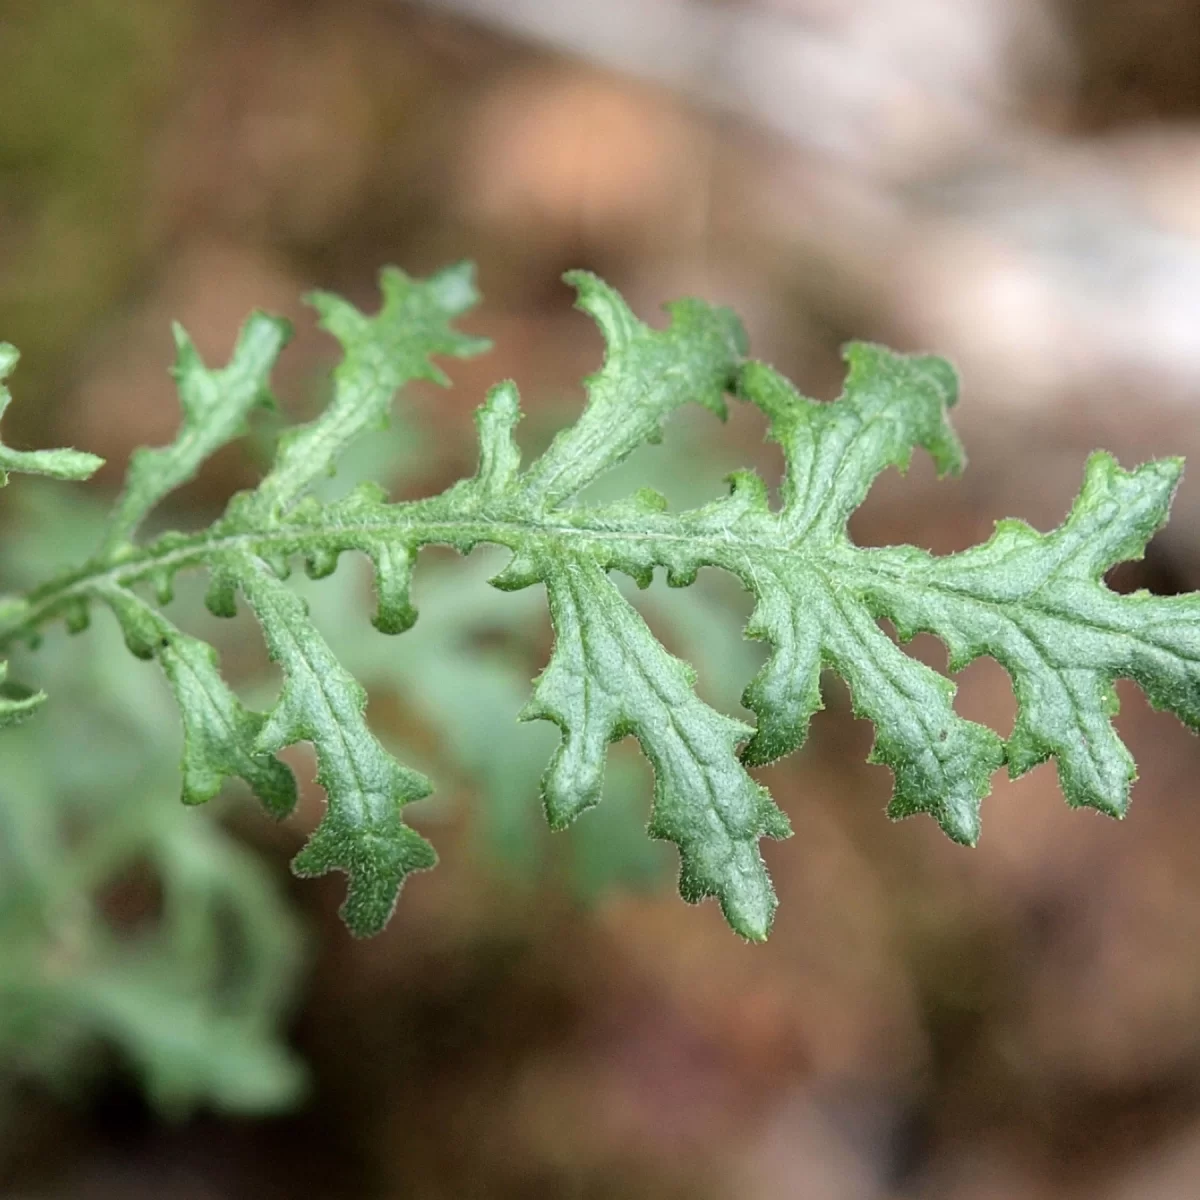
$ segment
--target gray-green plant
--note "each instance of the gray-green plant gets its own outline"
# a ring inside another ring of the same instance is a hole
[[[33,1078],[68,1093],[107,1067],[114,1050],[160,1112],[177,1118],[202,1105],[246,1114],[286,1109],[304,1093],[305,1069],[280,1036],[302,965],[300,928],[271,867],[218,820],[226,805],[197,814],[168,800],[178,780],[178,722],[163,680],[152,670],[132,670],[116,624],[104,620],[90,637],[87,655],[55,629],[38,652],[37,670],[54,695],[37,718],[5,731],[0,747],[0,1110],[17,1096],[6,1087],[15,1080]],[[103,511],[49,486],[24,488],[0,548],[0,568],[11,583],[32,577],[51,559],[91,548]]]
[[[668,305],[669,327],[658,331],[638,320],[615,291],[587,272],[567,275],[608,344],[603,366],[586,380],[587,404],[578,419],[527,465],[514,435],[521,412],[514,383],[497,384],[477,413],[478,471],[430,498],[393,502],[370,484],[329,502],[310,495],[348,447],[386,421],[395,391],[413,379],[445,380],[433,357],[475,355],[485,346],[452,325],[477,299],[468,267],[457,266],[422,281],[385,269],[382,308],[373,317],[326,293],[313,297],[322,325],[342,346],[331,402],[313,422],[288,429],[261,484],[237,496],[207,530],[136,539],[149,512],[270,402],[269,373],[289,334],[285,323],[257,312],[247,321],[228,366],[212,370],[177,329],[182,431],[169,447],[136,452],[105,538],[89,560],[0,606],[0,649],[57,619],[82,630],[94,604],[110,608],[135,655],[158,660],[175,693],[184,725],[183,800],[209,800],[229,776],[244,778],[276,817],[292,810],[296,783],[275,754],[293,742],[312,742],[328,804],[323,819],[292,865],[301,876],[342,870],[350,879],[343,915],[354,934],[373,934],[385,925],[406,877],[435,864],[433,847],[404,821],[403,808],[430,793],[429,780],[388,753],[364,720],[364,689],[332,652],[286,577],[297,558],[316,579],[331,574],[347,549],[373,560],[379,631],[399,635],[417,620],[409,589],[419,548],[442,543],[465,554],[487,542],[512,554],[491,582],[502,591],[544,586],[556,641],[521,717],[554,722],[563,736],[541,783],[549,823],[561,828],[600,799],[608,743],[634,734],[655,771],[649,834],[677,844],[683,898],[715,896],[732,927],[751,940],[767,936],[776,903],[758,841],[789,835],[789,822],[748,770],[795,750],[804,741],[826,667],[845,678],[858,713],[875,723],[873,758],[895,774],[891,816],[930,813],[953,840],[973,845],[992,773],[1004,766],[1014,777],[1053,757],[1068,803],[1123,815],[1135,767],[1113,727],[1115,677],[1134,678],[1154,704],[1200,726],[1200,599],[1116,594],[1102,580],[1110,566],[1137,556],[1165,518],[1183,465],[1167,458],[1124,472],[1107,453],[1090,457],[1081,494],[1063,525],[1044,535],[1017,521],[1001,521],[987,544],[942,558],[911,547],[857,548],[845,528],[877,474],[925,448],[942,474],[962,470],[963,451],[948,421],[958,382],[945,360],[852,343],[844,395],[831,404],[807,400],[768,365],[748,359],[744,330],[731,312],[691,299]],[[787,464],[778,507],[754,472],[734,472],[728,495],[677,513],[648,488],[615,502],[589,503],[581,494],[640,445],[658,440],[665,418],[688,402],[724,416],[730,394],[761,409]],[[754,727],[714,710],[695,695],[693,670],[662,646],[610,576],[618,570],[644,586],[660,566],[673,587],[687,587],[703,566],[730,572],[757,600],[745,634],[768,642],[772,652],[743,695]],[[283,669],[283,689],[267,712],[248,710],[222,680],[212,647],[176,627],[163,612],[179,570],[206,568],[210,611],[228,617],[241,596],[260,622],[270,656]],[[925,630],[947,642],[952,670],[988,654],[1011,674],[1019,713],[1009,738],[955,714],[951,681],[903,653],[877,623],[888,617],[904,641]]]

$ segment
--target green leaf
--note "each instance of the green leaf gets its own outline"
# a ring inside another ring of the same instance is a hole
[[[30,692],[7,682],[8,663],[0,661],[0,729],[21,723],[34,713],[46,699],[45,694],[41,692]]]
[[[328,796],[328,809],[318,829],[293,864],[297,874],[313,876],[340,869],[349,876],[349,893],[341,913],[352,932],[363,937],[382,930],[391,914],[400,888],[409,873],[434,867],[437,857],[431,845],[401,820],[401,807],[430,793],[432,786],[424,777],[399,765],[383,748],[364,722],[365,692],[343,668],[308,619],[303,601],[283,585],[263,560],[246,558],[231,565],[264,630],[270,655],[285,671],[283,693],[254,742],[255,748],[269,754],[297,741],[311,741],[319,763],[318,780]]]
[[[1005,750],[1009,772],[1014,778],[1053,756],[1067,802],[1122,817],[1136,773],[1133,760],[1111,724],[1118,707],[1112,683],[1118,676],[1135,679],[1155,707],[1172,711],[1194,730],[1200,726],[1200,598],[1196,594],[1168,597],[1115,594],[1102,583],[1102,574],[1116,563],[1141,556],[1145,543],[1164,522],[1183,467],[1177,458],[1152,462],[1126,473],[1105,453],[1089,458],[1082,492],[1066,522],[1045,536],[1018,521],[1000,521],[987,544],[940,560],[911,548],[865,552],[864,593],[868,603],[891,616],[904,639],[927,628],[947,642],[954,670],[984,654],[997,659],[1011,675],[1018,702],[1018,718]]]
[[[69,1006],[99,1031],[129,1050],[151,1100],[161,1112],[177,1118],[188,1115],[200,1096],[224,1112],[258,1115],[290,1109],[304,1093],[307,1081],[304,1069],[283,1043],[272,1041],[237,1015],[214,1014],[202,999],[182,994],[167,979],[129,969],[94,973],[76,981],[69,994]]]
[[[309,301],[318,312],[321,326],[341,343],[345,355],[335,374],[335,394],[328,408],[313,422],[289,431],[282,440],[273,469],[239,510],[248,521],[278,515],[305,493],[314,480],[332,472],[341,453],[362,433],[384,426],[396,391],[413,380],[426,379],[449,386],[444,373],[429,361],[434,354],[468,358],[488,348],[488,342],[456,332],[449,323],[478,303],[471,265],[463,263],[447,269],[424,281],[415,280],[396,268],[386,268],[379,277],[384,304],[376,317],[367,317],[341,298],[321,291],[310,294]]]
[[[99,592],[119,620],[128,648],[139,658],[157,658],[176,698],[184,728],[182,771],[183,803],[201,804],[217,796],[227,777],[243,778],[275,818],[284,818],[294,810],[297,795],[294,777],[288,767],[268,753],[252,752],[267,718],[246,709],[219,675],[217,652],[206,643],[182,633],[158,611],[128,590],[112,587]]]
[[[952,839],[974,844],[992,773],[1004,765],[1014,776],[1053,756],[1069,802],[1123,813],[1134,766],[1112,727],[1114,678],[1131,676],[1159,706],[1200,728],[1200,597],[1116,596],[1101,579],[1111,565],[1138,555],[1165,517],[1181,466],[1173,459],[1124,472],[1105,454],[1092,457],[1079,501],[1061,528],[1044,535],[1009,520],[985,546],[940,559],[908,546],[864,550],[851,543],[846,525],[878,474],[924,448],[942,474],[962,470],[963,453],[946,415],[957,399],[957,378],[944,360],[852,343],[844,395],[830,404],[804,398],[770,366],[745,360],[745,335],[733,314],[690,299],[669,306],[665,330],[641,323],[615,291],[587,272],[567,276],[607,342],[603,367],[588,379],[585,410],[536,460],[525,466],[514,434],[521,414],[515,384],[496,385],[477,414],[480,455],[476,474],[427,499],[393,503],[371,484],[329,504],[308,493],[351,444],[385,419],[395,390],[410,379],[442,379],[430,356],[472,354],[483,345],[452,330],[451,321],[475,300],[468,270],[459,266],[423,282],[385,271],[383,309],[373,318],[328,295],[316,300],[322,323],[343,345],[332,401],[318,418],[283,435],[273,469],[208,530],[129,546],[50,582],[0,611],[0,647],[58,617],[81,629],[93,599],[115,606],[134,650],[156,655],[168,670],[184,713],[191,795],[207,795],[226,774],[243,774],[280,810],[287,805],[270,756],[295,740],[313,741],[329,810],[294,867],[307,875],[339,869],[351,877],[345,916],[357,934],[381,928],[408,873],[433,865],[433,849],[402,821],[402,807],[428,793],[429,782],[390,757],[364,722],[365,692],[334,656],[285,579],[298,556],[314,579],[329,575],[347,549],[369,555],[375,567],[379,630],[399,634],[417,621],[409,586],[421,546],[442,543],[466,553],[485,541],[507,548],[512,558],[492,582],[502,591],[544,585],[555,635],[554,652],[523,715],[555,722],[563,738],[541,785],[549,822],[558,828],[599,800],[608,743],[632,733],[656,770],[650,833],[679,846],[683,898],[716,897],[732,927],[753,940],[766,937],[776,904],[758,841],[788,835],[788,821],[746,771],[799,748],[821,703],[821,672],[831,668],[848,682],[856,712],[876,725],[872,758],[893,772],[892,816],[930,813]],[[613,503],[586,504],[583,491],[642,445],[658,441],[667,416],[689,402],[724,417],[729,392],[759,407],[787,464],[777,508],[756,474],[735,471],[726,496],[678,513],[645,488]],[[714,711],[694,694],[692,670],[665,650],[608,576],[617,569],[645,586],[660,567],[673,587],[689,586],[703,566],[732,573],[757,601],[745,633],[770,644],[768,660],[743,693],[754,728]],[[257,616],[285,687],[266,718],[238,707],[202,646],[142,611],[132,589],[149,581],[165,602],[175,572],[197,566],[210,570],[209,608],[231,616],[240,590]],[[180,350],[186,428],[174,448],[141,461],[138,495],[157,498],[233,432],[260,396],[283,333],[254,318],[230,368],[210,373]],[[986,653],[1011,672],[1020,711],[1010,738],[956,715],[951,681],[905,654],[879,625],[885,617],[905,640],[925,629],[947,642],[953,670]],[[115,528],[134,529],[146,499],[125,511]]]
[[[759,718],[758,730],[746,750],[747,762],[763,765],[801,745],[811,716],[820,703],[820,669],[832,666],[850,685],[856,714],[872,719],[878,733],[871,760],[891,766],[896,782],[890,812],[897,817],[928,811],[953,839],[973,845],[979,830],[979,805],[1005,755],[1001,739],[987,728],[959,718],[952,709],[953,685],[941,675],[902,654],[875,622],[878,611],[855,592],[852,572],[859,555],[846,534],[846,520],[861,503],[873,478],[887,466],[906,467],[914,445],[925,447],[942,473],[962,469],[962,452],[944,414],[957,397],[954,377],[940,359],[902,357],[875,346],[854,344],[847,351],[850,370],[843,396],[831,405],[804,400],[780,375],[759,364],[748,364],[741,375],[740,393],[760,407],[771,421],[771,436],[783,449],[786,467],[780,512],[748,511],[729,525],[729,534],[752,544],[774,541],[773,551],[749,555],[740,575],[759,599],[747,634],[770,641],[776,650],[743,698]]]
[[[686,402],[699,403],[723,418],[727,409],[724,397],[741,354],[746,351],[746,335],[733,313],[689,299],[666,306],[672,322],[668,330],[656,333],[636,318],[616,291],[590,273],[575,270],[564,277],[578,290],[577,306],[594,318],[606,340],[607,352],[603,370],[585,380],[589,401],[578,422],[560,434],[521,480],[519,492],[529,506],[550,509],[571,497],[646,441],[660,441],[664,419]]]
[[[124,489],[114,508],[101,556],[109,557],[132,538],[144,519],[164,497],[195,476],[201,465],[218,449],[247,432],[246,419],[252,408],[274,404],[268,385],[269,375],[292,330],[286,321],[255,312],[244,324],[229,364],[219,371],[206,368],[190,338],[178,324],[173,327],[178,356],[172,373],[179,391],[184,420],[176,440],[169,447],[136,450],[131,459]]]
[[[776,901],[758,850],[758,838],[789,836],[788,821],[737,760],[736,748],[753,730],[711,709],[695,696],[693,669],[668,654],[592,557],[557,554],[538,564],[548,591],[556,638],[554,658],[540,679],[522,719],[546,718],[558,724],[565,735],[542,784],[550,826],[560,829],[601,798],[607,744],[632,732],[638,739],[655,770],[655,800],[649,833],[677,843],[681,858],[681,895],[691,903],[716,895],[731,926],[748,938],[762,941],[769,929]]]
[[[53,477],[58,479],[78,481],[89,478],[103,464],[103,460],[94,455],[69,449],[26,451],[16,451],[0,443],[0,486],[6,485],[8,472],[16,471]],[[11,396],[3,381],[12,373],[19,359],[18,351],[10,343],[0,342],[0,418],[2,418],[11,401]]]
[[[216,810],[207,815],[171,803],[179,776],[172,705],[154,669],[134,670],[115,622],[97,621],[86,643],[49,636],[36,661],[52,699],[38,719],[0,734],[0,913],[4,926],[4,953],[0,958],[0,1058],[6,1070],[78,1096],[81,1083],[118,1053],[164,1116],[181,1119],[199,1107],[263,1114],[294,1106],[303,1090],[304,1070],[283,1036],[303,959],[301,931],[274,867],[224,827]],[[4,571],[23,575],[39,536],[58,527],[26,519],[2,548]],[[131,874],[154,883],[154,904],[114,926],[111,896]]]
[[[16,452],[0,442],[0,487],[7,485],[9,472],[16,471],[75,481],[87,479],[103,464],[103,460],[91,454],[65,449]],[[6,682],[7,664],[0,660],[0,728],[20,723],[33,714],[46,701],[45,693],[16,688]],[[11,395],[4,382],[14,370],[19,358],[18,350],[9,343],[0,342],[0,419],[11,402]],[[19,603],[14,611],[22,611]]]

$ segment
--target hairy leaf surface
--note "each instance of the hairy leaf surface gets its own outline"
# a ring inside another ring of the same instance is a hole
[[[789,835],[789,821],[747,771],[799,748],[821,703],[821,672],[837,671],[876,730],[872,759],[893,771],[892,816],[929,813],[955,841],[974,844],[992,774],[1005,765],[1014,777],[1053,757],[1069,803],[1123,814],[1135,766],[1113,728],[1115,678],[1134,678],[1155,704],[1200,727],[1200,598],[1116,595],[1102,580],[1111,565],[1138,556],[1165,518],[1182,467],[1171,459],[1124,471],[1104,453],[1089,460],[1081,494],[1063,526],[1047,534],[1004,520],[985,546],[941,558],[910,547],[857,548],[846,527],[877,475],[923,448],[943,474],[962,470],[964,454],[948,421],[958,381],[944,360],[852,343],[844,394],[831,404],[806,399],[771,367],[747,359],[745,335],[733,314],[692,299],[669,305],[663,330],[642,323],[613,289],[585,271],[567,275],[608,347],[579,418],[527,465],[515,437],[521,409],[515,384],[497,384],[478,412],[479,462],[476,474],[427,499],[393,503],[373,484],[328,503],[309,494],[350,445],[386,420],[394,392],[412,379],[446,380],[431,358],[474,354],[485,346],[451,325],[476,299],[468,268],[458,266],[422,282],[391,269],[382,274],[383,308],[373,317],[326,293],[313,298],[323,326],[342,346],[332,399],[319,417],[284,434],[272,469],[207,531],[134,541],[144,517],[269,400],[269,372],[289,333],[283,322],[255,313],[225,368],[207,369],[184,334],[177,332],[183,428],[172,446],[138,453],[97,558],[0,609],[0,646],[59,616],[80,629],[94,601],[113,609],[134,652],[160,661],[184,714],[184,800],[206,800],[232,775],[245,779],[277,816],[291,811],[296,785],[274,754],[297,740],[313,743],[328,810],[294,867],[302,875],[338,870],[350,877],[344,915],[354,933],[373,933],[385,924],[406,876],[435,864],[433,847],[404,822],[404,807],[429,793],[429,781],[394,760],[365,722],[366,693],[336,658],[285,580],[297,558],[315,579],[330,574],[347,549],[369,555],[375,569],[378,629],[397,635],[418,620],[409,590],[420,547],[440,543],[466,553],[484,541],[508,548],[512,558],[492,582],[503,591],[543,585],[556,640],[522,717],[553,721],[563,736],[541,785],[549,823],[559,828],[599,801],[608,743],[632,734],[656,771],[649,834],[677,844],[683,898],[716,897],[732,927],[752,940],[767,936],[776,904],[759,841]],[[679,513],[649,489],[605,505],[584,502],[583,491],[642,444],[659,441],[666,417],[691,402],[723,417],[730,394],[761,409],[787,466],[777,507],[755,473],[735,472],[727,495]],[[757,601],[745,634],[770,644],[768,660],[743,694],[754,727],[712,709],[695,694],[692,668],[667,652],[609,576],[616,569],[645,586],[660,567],[673,587],[688,586],[703,566],[733,573]],[[230,616],[244,597],[285,680],[270,712],[249,711],[220,677],[213,648],[177,629],[142,593],[147,585],[165,605],[178,570],[207,568],[211,611]],[[877,624],[886,616],[904,640],[928,630],[949,645],[952,670],[983,654],[999,660],[1013,677],[1019,716],[1009,739],[956,714],[950,680],[906,655]]]

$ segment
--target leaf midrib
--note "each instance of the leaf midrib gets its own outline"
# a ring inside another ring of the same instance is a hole
[[[384,832],[376,830],[367,801],[369,791],[359,770],[358,759],[349,742],[346,728],[338,719],[327,685],[327,677],[310,658],[288,615],[283,613],[275,628],[284,632],[292,647],[293,662],[283,668],[294,674],[296,660],[302,663],[322,701],[319,713],[324,729],[314,729],[312,740],[320,755],[320,747],[324,745],[327,753],[333,748],[342,766],[341,779],[331,777],[327,786],[323,783],[331,805],[341,810],[340,814],[350,820],[350,814],[345,812],[345,796],[338,784],[344,786],[349,779],[352,791],[361,797],[363,819],[355,823],[361,828],[367,828],[385,837]],[[266,579],[268,588],[277,582],[268,564],[256,556],[246,565]],[[335,764],[330,762],[331,776],[339,774],[332,770]],[[329,745],[331,737],[337,743],[335,748]],[[297,684],[292,678],[291,687]]]
[[[620,646],[626,665],[638,674],[664,712],[668,723],[679,739],[687,753],[697,765],[703,782],[709,808],[716,813],[732,848],[746,840],[744,835],[731,824],[730,818],[718,801],[708,764],[698,750],[690,731],[680,723],[671,699],[663,690],[659,680],[652,671],[647,670],[641,656],[629,640],[628,629],[615,620],[607,624],[613,637]],[[567,590],[578,617],[586,610],[574,572],[569,567],[566,573]],[[733,862],[736,851],[731,848],[724,857],[724,862]],[[581,633],[581,642],[586,656],[588,654],[587,637]],[[581,631],[586,627],[586,622],[578,620]],[[644,742],[643,747],[649,758],[650,748]],[[752,734],[752,730],[747,732],[747,738]]]
[[[315,549],[333,544],[350,550],[373,538],[385,541],[403,535],[408,543],[453,545],[491,543],[517,551],[532,539],[565,540],[598,543],[682,543],[696,550],[704,565],[716,565],[744,579],[750,552],[777,563],[781,560],[816,571],[832,592],[843,588],[822,570],[832,563],[842,572],[873,575],[907,587],[930,590],[987,607],[1010,619],[1014,610],[1034,612],[1072,621],[1102,633],[1126,637],[1187,664],[1198,661],[1135,632],[1063,609],[1036,594],[998,602],[922,572],[919,577],[903,577],[896,569],[883,570],[863,558],[874,551],[860,548],[844,539],[822,544],[819,554],[797,545],[779,546],[754,537],[752,529],[739,529],[736,542],[727,526],[722,537],[710,532],[673,532],[664,529],[644,530],[509,518],[494,520],[473,511],[461,516],[424,513],[448,500],[445,494],[429,499],[389,505],[387,520],[280,523],[264,530],[213,533],[212,528],[186,538],[172,533],[117,563],[92,563],[31,590],[22,608],[20,595],[6,598],[12,607],[7,618],[0,604],[0,650],[35,633],[73,600],[93,598],[106,587],[124,587],[163,574],[170,576],[183,569],[204,566],[209,559],[231,552],[263,554],[273,545],[288,546],[300,554],[308,543]],[[954,555],[931,561],[950,562]],[[697,516],[699,509],[678,516]]]

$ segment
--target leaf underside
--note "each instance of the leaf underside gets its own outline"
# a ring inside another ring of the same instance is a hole
[[[957,398],[957,378],[944,360],[852,343],[844,394],[832,404],[807,400],[769,366],[747,359],[744,333],[732,313],[689,299],[668,306],[665,330],[642,324],[613,289],[584,271],[566,276],[608,346],[579,419],[527,466],[513,437],[521,413],[515,384],[498,384],[476,415],[480,452],[477,474],[428,499],[393,503],[371,485],[326,504],[308,495],[348,446],[386,421],[395,391],[416,378],[446,382],[433,357],[473,355],[486,347],[451,324],[476,301],[470,270],[460,265],[421,282],[390,268],[382,274],[383,307],[372,317],[325,293],[312,298],[323,327],[342,344],[333,397],[321,416],[284,434],[273,469],[205,532],[137,541],[143,519],[270,400],[269,374],[290,333],[284,322],[254,313],[224,369],[207,368],[182,330],[176,332],[183,425],[171,446],[135,454],[106,538],[91,563],[0,608],[0,647],[59,617],[81,629],[94,602],[113,611],[134,654],[159,661],[179,703],[184,725],[183,798],[191,804],[210,799],[230,776],[243,778],[277,817],[295,804],[296,782],[275,753],[299,740],[313,743],[328,810],[293,867],[306,876],[341,870],[350,880],[343,915],[354,934],[374,934],[387,922],[407,875],[434,865],[434,848],[404,821],[403,808],[430,793],[431,783],[390,756],[365,722],[366,693],[335,657],[285,579],[297,557],[315,578],[330,574],[346,549],[368,554],[376,570],[379,630],[401,634],[417,620],[409,586],[419,547],[437,542],[466,553],[484,541],[512,551],[495,587],[545,586],[556,644],[522,716],[556,723],[563,737],[542,782],[547,818],[557,829],[600,800],[608,743],[633,734],[656,771],[649,833],[679,847],[681,895],[690,902],[714,895],[731,926],[748,939],[765,938],[777,903],[758,843],[790,834],[788,820],[748,772],[802,746],[828,668],[848,682],[856,711],[876,726],[872,759],[893,771],[892,817],[929,813],[953,840],[973,845],[993,772],[1005,766],[1014,777],[1053,757],[1068,803],[1122,816],[1136,769],[1113,727],[1116,677],[1134,678],[1155,705],[1200,728],[1200,599],[1114,594],[1102,580],[1112,565],[1138,556],[1165,518],[1183,466],[1172,458],[1125,471],[1103,452],[1089,458],[1081,494],[1061,527],[1043,535],[1018,521],[1001,521],[987,544],[941,558],[909,546],[855,547],[845,528],[877,475],[891,465],[905,470],[915,447],[930,453],[940,474],[960,472],[965,460],[947,415]],[[665,418],[686,402],[724,416],[730,394],[761,409],[787,466],[778,507],[753,472],[735,473],[726,496],[682,513],[648,490],[608,505],[582,503],[582,490],[644,443],[658,441]],[[715,711],[696,696],[692,668],[667,652],[609,577],[617,569],[645,586],[660,566],[672,586],[687,586],[704,565],[733,573],[757,600],[745,634],[770,644],[769,659],[743,694],[755,727]],[[213,648],[176,628],[161,611],[178,570],[207,567],[211,611],[229,616],[244,597],[285,680],[271,712],[248,711],[221,677]],[[904,641],[925,630],[947,643],[953,671],[986,654],[1011,674],[1019,713],[1010,738],[956,715],[951,681],[905,654],[878,626],[886,616]],[[82,473],[86,462],[40,458],[35,469]],[[36,698],[0,703],[0,723],[21,717]]]

